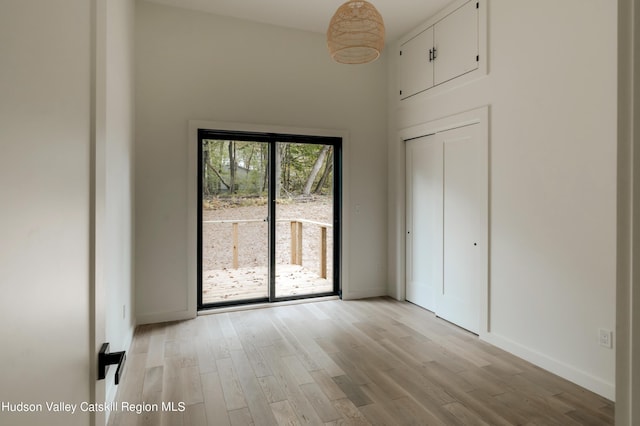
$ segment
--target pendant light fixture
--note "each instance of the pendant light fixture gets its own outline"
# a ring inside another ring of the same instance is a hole
[[[331,19],[327,32],[327,43],[331,56],[336,62],[348,64],[361,64],[371,62],[379,57],[384,47],[385,30],[382,16],[372,4],[364,0],[350,0],[339,7]]]

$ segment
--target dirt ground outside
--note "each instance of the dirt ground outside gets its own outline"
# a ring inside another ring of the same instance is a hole
[[[233,300],[235,298],[264,297],[268,262],[268,239],[267,204],[262,200],[245,201],[236,204],[232,203],[213,204],[213,209],[203,209],[203,290],[205,303]],[[287,200],[277,204],[276,213],[277,218],[276,231],[276,283],[280,282],[289,289],[277,296],[331,291],[332,287],[333,220],[332,199],[327,197],[315,197],[310,199]],[[321,225],[308,223],[303,223],[302,250],[302,268],[291,264],[291,222],[300,220],[312,221],[328,225],[327,230],[327,279],[319,279],[320,265]],[[238,221],[238,269],[233,269],[233,225],[228,221]],[[213,221],[225,221],[225,223],[209,223]]]

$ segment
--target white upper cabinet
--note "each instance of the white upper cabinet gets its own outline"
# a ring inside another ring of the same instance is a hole
[[[465,74],[478,68],[480,59],[479,54],[479,1],[471,0],[441,18],[418,34],[401,44],[398,70],[400,93],[400,99],[404,99]]]
[[[478,2],[470,1],[434,25],[434,47],[436,51],[434,63],[435,67],[434,76],[434,86],[478,68]]]
[[[420,92],[433,86],[434,76],[434,70],[432,57],[433,53],[434,37],[433,27],[430,27],[402,46],[399,61],[399,76],[401,83],[401,99]]]

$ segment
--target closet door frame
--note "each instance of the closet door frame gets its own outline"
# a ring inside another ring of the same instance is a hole
[[[491,332],[491,328],[489,311],[490,295],[490,201],[491,197],[490,184],[490,156],[489,133],[489,105],[479,108],[402,129],[398,133],[399,139],[404,142],[426,136],[474,124],[480,125],[479,134],[486,149],[487,175],[487,205],[486,242],[487,246],[486,279],[481,280],[479,307],[480,311],[479,334],[481,338]],[[402,275],[404,281],[400,288],[399,298],[405,301],[407,280],[406,268],[408,252],[403,252],[402,267],[404,271]],[[406,197],[405,202],[401,207],[403,246],[407,246]],[[406,161],[403,160],[403,176],[406,176]],[[406,181],[403,183],[406,192]]]

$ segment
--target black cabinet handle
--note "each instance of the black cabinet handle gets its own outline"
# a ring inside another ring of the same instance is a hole
[[[437,57],[437,50],[434,46],[433,51],[433,59],[434,61]]]
[[[429,49],[429,62],[432,62],[433,60],[433,49]]]

